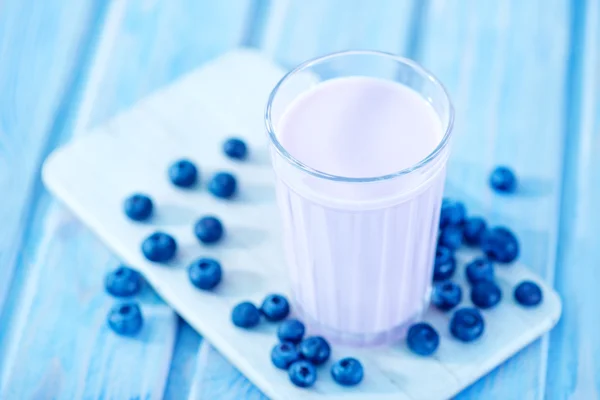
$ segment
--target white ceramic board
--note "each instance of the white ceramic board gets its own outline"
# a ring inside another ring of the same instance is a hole
[[[336,385],[329,375],[330,362],[318,370],[319,378],[313,389],[298,389],[291,384],[286,373],[273,367],[270,361],[270,350],[276,342],[275,324],[264,323],[256,329],[246,331],[234,327],[230,321],[230,311],[237,302],[247,299],[258,303],[270,292],[288,293],[273,184],[263,120],[263,111],[268,94],[285,71],[256,53],[248,50],[239,50],[227,54],[141,101],[132,108],[100,127],[78,137],[52,154],[45,163],[43,177],[46,186],[127,263],[139,269],[154,288],[171,306],[234,364],[268,396],[274,399],[369,399],[444,399],[452,397],[548,330],[557,322],[561,312],[561,303],[556,293],[523,265],[497,268],[497,275],[505,298],[497,308],[483,312],[487,329],[482,338],[469,345],[451,338],[448,331],[449,315],[432,309],[426,316],[441,334],[441,344],[434,357],[420,357],[410,353],[404,343],[372,349],[357,349],[333,345],[332,361],[344,356],[355,356],[364,363],[365,379],[358,387],[344,388]],[[203,292],[196,289],[187,280],[186,265],[200,256],[212,256],[220,260],[224,269],[224,280],[215,292]],[[167,266],[150,263],[141,255],[140,242],[155,229],[173,234],[179,244],[178,258]],[[202,182],[196,189],[184,190],[173,187],[168,181],[166,171],[171,162],[182,157],[190,158],[200,167]],[[201,246],[192,233],[193,222],[206,213],[221,217],[227,232],[225,240],[217,246]],[[148,223],[133,223],[123,215],[123,199],[133,192],[147,192],[155,202],[155,217]],[[240,181],[239,197],[231,201],[217,200],[206,191],[207,178],[218,170],[232,171]],[[513,286],[524,278],[534,280],[542,286],[545,299],[540,307],[530,310],[518,306],[512,298]],[[252,157],[246,162],[232,162],[221,153],[223,139],[234,134],[249,141]],[[475,256],[476,251],[464,251],[459,254],[461,264]],[[455,276],[466,292],[467,287],[460,269]],[[470,305],[467,295],[463,305]]]

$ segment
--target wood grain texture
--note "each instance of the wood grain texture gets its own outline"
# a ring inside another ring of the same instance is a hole
[[[244,40],[247,32],[248,16],[252,4],[250,0],[202,1],[177,0],[173,1],[141,0],[129,0],[126,13],[121,24],[118,28],[117,39],[112,49],[105,73],[101,83],[101,89],[95,101],[90,124],[95,125],[129,106],[151,92],[171,82],[183,74],[229,49],[240,45]]]
[[[538,341],[462,394],[458,398],[597,399],[600,388],[598,357],[599,352],[596,284],[599,258],[594,229],[600,222],[599,204],[600,91],[600,11],[595,0],[549,0],[490,2],[472,0],[380,1],[372,2],[267,0],[189,1],[128,0],[105,59],[97,67],[100,72],[83,125],[98,123],[203,62],[241,43],[256,46],[287,66],[324,53],[349,48],[374,48],[416,57],[445,82],[455,102],[457,114],[454,155],[450,165],[448,193],[467,200],[471,212],[489,215],[493,223],[505,223],[515,229],[523,244],[523,260],[559,289],[565,303],[564,318],[548,339]],[[0,319],[0,348],[3,389],[32,397],[36,386],[61,394],[86,393],[95,398],[112,397],[108,393],[75,385],[43,386],[56,377],[80,379],[99,385],[105,378],[130,375],[129,345],[113,342],[100,321],[108,300],[96,285],[102,272],[115,263],[103,246],[40,190],[38,172],[41,158],[51,146],[70,137],[82,70],[94,48],[92,34],[102,20],[102,2],[76,2],[68,7],[59,1],[0,1],[0,192],[4,196],[0,219],[0,310],[6,294],[10,294]],[[126,378],[109,386],[115,399],[136,391],[154,396],[166,385],[165,398],[262,398],[261,394],[215,351],[184,324],[179,324],[171,371],[164,370],[171,358],[168,339],[152,342],[159,346],[145,356],[135,342],[131,350],[151,364],[134,375],[155,378],[154,386],[136,385]],[[514,166],[524,183],[524,192],[513,198],[494,196],[486,187],[486,174],[498,162]],[[64,332],[50,320],[58,315],[48,306],[61,307],[66,329],[77,329],[69,319],[86,316],[88,325],[75,332]],[[170,328],[176,326],[170,311],[156,299],[147,301]],[[67,355],[62,336],[88,351]],[[24,358],[39,358],[41,367],[24,370]],[[90,354],[105,345],[109,354],[92,361]],[[79,278],[75,288],[66,286],[69,271]],[[91,366],[86,376],[76,373],[74,365]],[[29,332],[39,330],[48,336],[48,343]],[[26,379],[7,383],[22,372]],[[83,265],[92,272],[86,274],[74,267]],[[77,299],[76,305],[63,303],[66,299]]]
[[[16,340],[5,365],[8,376],[0,395],[4,399],[53,399],[57,398],[160,399],[164,390],[165,378],[170,362],[175,335],[174,313],[152,294],[150,288],[145,288],[146,294],[139,296],[144,317],[144,326],[139,335],[131,339],[118,337],[106,325],[107,311],[116,301],[103,291],[103,273],[117,263],[103,246],[92,237],[73,216],[56,206],[52,206],[43,226],[40,245],[32,261],[31,279],[27,281],[21,316],[13,326]],[[76,239],[80,246],[69,246]],[[90,253],[96,256],[90,264]]]
[[[562,148],[565,132],[564,100],[566,92],[567,67],[566,60],[569,44],[569,3],[565,1],[519,1],[489,2],[440,0],[429,3],[422,40],[422,60],[446,85],[454,100],[456,115],[454,146],[449,167],[447,189],[448,195],[464,199],[471,213],[485,215],[493,225],[500,224],[508,226],[516,232],[522,244],[521,259],[549,281],[553,281],[559,219],[558,214],[562,182]],[[544,398],[545,386],[547,337],[535,343],[464,392],[459,398],[510,398],[517,392],[522,400]],[[502,196],[492,193],[487,184],[487,178],[494,165],[509,165],[515,169],[520,179],[519,192],[513,196]]]
[[[178,321],[177,338],[171,363],[164,395],[164,400],[176,400],[188,398],[190,394],[190,390],[193,385],[198,379],[195,379],[196,365],[201,342],[201,337],[192,327],[179,317]]]
[[[47,147],[62,100],[74,90],[76,76],[86,63],[87,49],[92,45],[90,36],[101,24],[103,7],[97,7],[101,2],[78,2],[69,8],[60,6],[61,1],[45,1],[37,4],[33,1],[2,1],[0,5],[0,191],[3,205],[0,212],[0,311],[10,290],[10,283],[21,252],[26,225],[31,216],[31,205],[36,201],[32,196],[40,184],[38,173],[41,161],[48,151]],[[0,343],[5,330],[0,328]],[[60,23],[66,20],[72,21],[68,24]],[[11,298],[15,296],[12,290]]]
[[[22,248],[23,253],[32,256],[21,259],[16,268],[23,271],[11,284],[23,293],[6,310],[8,317],[6,323],[11,326],[11,336],[5,340],[7,357],[3,361],[4,382],[3,393],[25,398],[163,398],[172,358],[176,322],[173,311],[156,298],[143,299],[143,307],[149,309],[148,328],[154,330],[137,342],[119,341],[104,325],[107,308],[107,298],[102,291],[102,278],[108,264],[114,267],[115,259],[109,262],[110,254],[86,229],[50,201],[46,194],[42,194],[32,211],[36,215],[27,226],[29,233]],[[70,110],[70,121],[53,134],[53,143],[71,136],[73,126],[87,127],[87,121],[98,122],[114,114],[149,92],[167,83],[208,59],[239,44],[246,22],[248,1],[210,2],[187,2],[129,1],[112,3],[124,8],[122,18],[109,36],[115,37],[114,43],[107,43],[109,56],[102,59],[106,64],[94,66],[101,71],[92,99],[84,99],[82,103],[93,104],[84,122],[72,121],[76,102],[64,106]],[[171,398],[184,398],[189,386],[167,385]],[[188,346],[199,341],[199,336],[188,331],[176,343]],[[186,370],[186,360],[181,351],[175,351],[177,358],[173,364]],[[45,221],[57,221],[55,228],[39,230],[45,225]],[[26,361],[35,359],[39,366],[29,371]],[[85,279],[84,285],[75,284],[69,279]],[[68,342],[73,343],[79,351],[69,352]],[[59,115],[50,113],[49,118],[54,124]],[[68,224],[68,235],[62,233],[64,224]],[[171,375],[175,383],[182,375]],[[39,336],[38,329],[48,334]]]
[[[555,286],[563,298],[564,308],[562,320],[551,334],[548,358],[547,385],[547,399],[600,399],[600,342],[596,333],[600,327],[600,316],[597,311],[600,297],[597,287],[600,277],[600,250],[597,237],[597,228],[600,223],[600,212],[598,208],[600,196],[600,124],[600,4],[595,1],[575,1],[571,14],[572,38],[573,42],[569,58],[570,78],[566,100],[566,110],[569,117],[566,126],[568,134],[565,141],[565,171],[561,213],[560,242],[555,280]]]
[[[411,18],[413,14],[414,5],[412,0],[380,0],[368,2],[354,0],[350,1],[335,0],[331,1],[310,0],[301,2],[293,1],[285,2],[286,6],[275,9],[271,16],[274,20],[269,23],[268,37],[264,38],[265,46],[271,46],[274,58],[284,66],[290,67],[308,59],[336,51],[365,48],[405,54],[411,39]]]
[[[232,400],[242,399],[253,400],[265,400],[268,398],[233,366],[216,350],[207,342],[203,341],[198,355],[197,362],[196,374],[193,380],[188,400],[205,400],[209,399]]]

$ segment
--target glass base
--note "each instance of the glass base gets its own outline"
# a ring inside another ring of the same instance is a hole
[[[405,338],[409,327],[416,322],[420,321],[429,304],[424,304],[422,310],[399,325],[384,331],[359,333],[353,332],[344,332],[323,324],[317,321],[304,311],[298,300],[294,299],[294,309],[299,319],[303,321],[307,326],[312,335],[315,334],[323,336],[331,342],[337,344],[354,346],[358,347],[381,346],[393,343]]]

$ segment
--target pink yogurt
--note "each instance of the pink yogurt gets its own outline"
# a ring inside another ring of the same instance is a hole
[[[314,176],[291,165],[273,152],[273,163],[277,178],[278,203],[283,217],[284,243],[292,290],[297,308],[308,323],[331,339],[356,344],[372,344],[392,341],[403,335],[408,325],[420,317],[429,303],[439,212],[444,184],[447,150],[423,167],[398,177],[367,182],[347,182]],[[332,79],[316,85],[293,100],[278,119],[275,129],[279,142],[290,155],[313,170],[339,177],[364,178],[384,176],[415,166],[435,150],[444,136],[444,127],[432,105],[415,91],[399,83],[376,78],[355,76]]]

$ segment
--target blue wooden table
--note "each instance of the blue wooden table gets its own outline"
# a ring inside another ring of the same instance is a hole
[[[401,54],[419,60],[446,84],[454,100],[457,116],[454,156],[449,169],[448,194],[465,199],[470,209],[511,226],[523,241],[522,260],[557,288],[564,302],[563,316],[557,327],[458,396],[462,399],[595,399],[600,397],[600,313],[596,310],[600,300],[600,243],[595,229],[600,223],[600,3],[596,0],[379,0],[375,1],[323,0],[113,0],[61,1],[7,0],[0,2],[0,280],[0,399],[260,399],[264,396],[146,287],[142,297],[155,325],[150,338],[140,341],[117,338],[106,329],[105,315],[113,300],[103,292],[102,278],[118,262],[96,238],[44,190],[40,180],[40,165],[50,151],[89,127],[101,123],[149,93],[224,52],[241,45],[258,48],[286,67],[320,54],[348,48],[372,48]],[[500,163],[515,167],[525,188],[515,197],[499,197],[483,187],[488,170]]]

